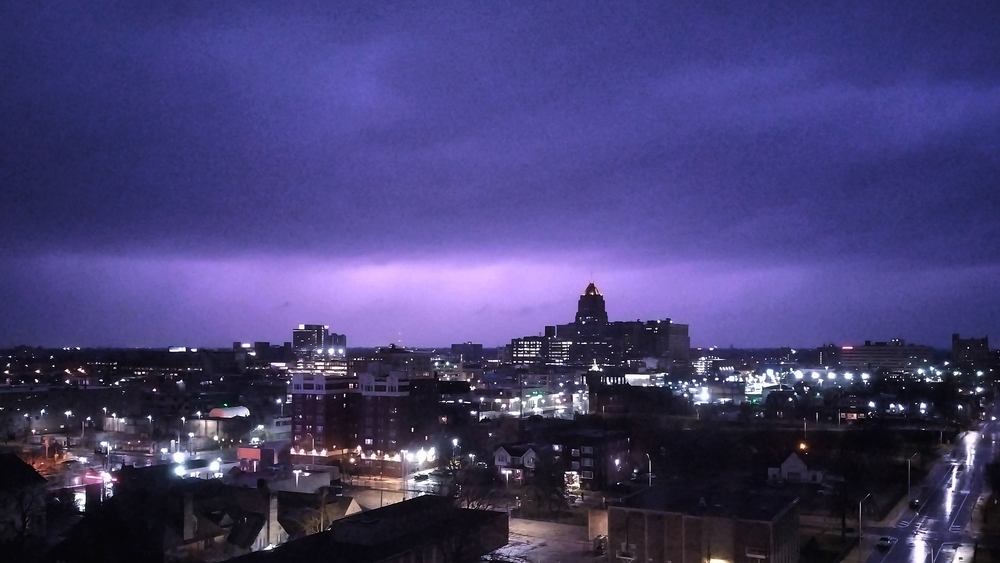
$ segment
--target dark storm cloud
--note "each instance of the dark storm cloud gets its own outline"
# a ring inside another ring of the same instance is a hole
[[[896,250],[929,229],[900,225],[901,218],[930,219],[934,231],[957,219],[995,234],[998,101],[994,8],[990,4],[895,12],[867,7],[846,11],[797,5],[721,12],[697,7],[582,6],[576,2],[559,5],[455,5],[426,11],[358,5],[299,4],[248,8],[194,3],[158,6],[129,3],[22,12],[9,8],[5,23],[5,181],[14,229],[5,231],[6,244],[114,251],[123,246],[195,249],[210,247],[322,252],[331,243],[350,253],[456,243],[450,224],[432,217],[465,212],[491,231],[514,228],[523,234],[480,237],[487,246],[530,242],[544,232],[556,246],[574,239],[615,245],[637,238],[654,252],[663,235],[685,248],[714,254],[799,251],[801,234],[819,234],[825,253],[851,247],[870,237],[888,237]]]
[[[36,261],[101,255],[123,271],[148,258],[216,260],[310,256],[318,260],[393,263],[440,257],[464,261],[565,262],[604,272],[646,264],[701,261],[733,267],[794,268],[805,278],[833,265],[876,283],[890,284],[882,269],[908,274],[994,267],[1000,260],[1000,57],[1000,8],[995,2],[927,3],[893,6],[816,2],[773,3],[647,2],[458,3],[423,6],[389,2],[173,3],[30,3],[0,7],[0,191],[3,206],[0,257],[17,279],[30,279]],[[952,295],[976,303],[984,289],[967,284],[951,288]],[[54,303],[59,290],[17,285],[24,299],[39,292]],[[286,314],[311,303],[287,295],[274,297],[272,308],[290,301]],[[95,287],[125,274],[91,272],[84,278]],[[530,310],[553,297],[540,295],[509,310]],[[171,301],[167,288],[160,288],[157,307]],[[995,319],[979,319],[974,328],[996,327]],[[188,271],[205,271],[202,262],[191,262]],[[177,266],[163,278],[184,278]]]

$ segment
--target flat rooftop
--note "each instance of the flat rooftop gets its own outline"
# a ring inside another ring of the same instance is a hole
[[[698,516],[722,517],[743,520],[772,521],[799,501],[796,497],[765,492],[723,491],[708,489],[685,489],[674,487],[652,487],[629,495],[613,506]]]

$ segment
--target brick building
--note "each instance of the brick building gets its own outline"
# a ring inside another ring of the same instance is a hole
[[[627,497],[618,505],[610,506],[606,513],[607,523],[608,549],[611,559],[660,563],[702,563],[706,561],[724,561],[730,563],[797,563],[799,556],[799,519],[796,500],[780,496],[738,492],[681,490],[654,487]],[[601,525],[592,523],[592,529],[602,529]]]

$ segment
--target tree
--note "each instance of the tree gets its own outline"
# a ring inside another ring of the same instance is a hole
[[[568,503],[566,491],[565,472],[561,464],[554,462],[549,455],[543,454],[536,458],[534,471],[532,476],[527,481],[526,493],[538,508],[553,512],[558,512],[568,508]]]
[[[468,468],[457,473],[455,483],[458,487],[457,503],[459,507],[464,508],[482,510],[490,510],[500,507],[504,499],[504,493],[503,484],[495,472],[485,468]]]
[[[36,529],[43,524],[45,509],[45,487],[36,485],[24,484],[5,488],[0,495],[0,503],[4,517],[0,522],[0,538],[11,540],[16,544],[23,545],[29,535],[41,531]]]

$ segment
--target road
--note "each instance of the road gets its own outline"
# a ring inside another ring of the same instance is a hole
[[[921,500],[923,504],[918,510],[908,509],[900,516],[895,527],[863,527],[867,541],[884,535],[892,541],[890,548],[874,549],[866,563],[964,563],[969,563],[967,551],[975,539],[968,529],[975,506],[984,494],[985,466],[994,459],[1000,446],[1000,424],[990,418],[997,415],[996,406],[988,408],[986,420],[978,430],[969,432],[956,441],[951,458],[940,464],[925,479]]]

